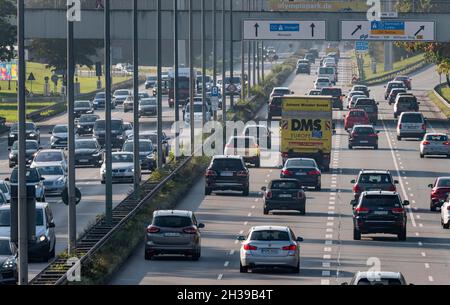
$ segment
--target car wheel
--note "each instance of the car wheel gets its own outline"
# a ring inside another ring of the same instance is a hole
[[[304,207],[300,210],[299,211],[300,215],[306,215],[306,208]]]
[[[249,196],[249,186],[247,186],[243,191],[243,196]]]
[[[316,186],[315,187],[315,191],[321,192],[319,191],[321,191],[321,185],[320,184]]]
[[[397,136],[397,140],[400,141],[402,140],[402,137],[401,136]]]
[[[402,232],[397,235],[399,240],[401,241],[405,241],[407,237],[407,234],[406,227]]]
[[[201,254],[200,250],[197,250],[192,256],[192,260],[194,261],[198,261],[200,259],[201,255]]]
[[[353,149],[353,146],[352,145],[348,145],[348,149],[351,150]]]
[[[425,155],[421,153],[420,156],[420,158],[424,158],[425,156]]]
[[[246,266],[242,266],[242,263],[240,263],[240,273],[247,273],[248,271],[248,267]]]
[[[212,189],[210,188],[205,188],[205,195],[211,195],[212,191]]]
[[[355,228],[354,227],[353,234],[353,239],[356,240],[361,240],[361,232]]]
[[[50,253],[50,258],[54,258],[55,257],[55,253],[56,243],[55,243]]]
[[[295,266],[292,270],[292,273],[296,273],[296,274],[300,273],[300,262],[298,262],[296,268]]]
[[[101,180],[101,184],[105,184],[105,180]]]
[[[379,146],[378,148],[378,145],[375,145],[374,148],[374,150],[378,150]]]
[[[260,158],[259,156],[255,163],[255,167],[258,168],[260,168]]]
[[[263,210],[263,214],[266,215],[268,215],[270,211],[269,209],[265,208]]]
[[[435,206],[433,204],[431,200],[430,203],[430,211],[435,212],[437,210]]]
[[[145,260],[151,260],[153,256],[153,255],[149,253],[146,251],[145,250],[144,255]]]

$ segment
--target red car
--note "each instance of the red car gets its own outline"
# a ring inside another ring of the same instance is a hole
[[[393,80],[396,81],[402,81],[405,85],[408,90],[411,90],[412,88],[412,81],[410,77],[406,76],[398,76]]]
[[[354,125],[365,125],[369,124],[369,119],[368,115],[366,111],[362,109],[351,109],[348,114],[344,116],[344,124],[345,130],[347,130],[352,129]]]
[[[435,212],[437,207],[441,207],[442,203],[441,200],[445,200],[447,198],[447,194],[450,193],[450,177],[438,177],[434,184],[430,184],[429,187],[431,188],[430,203],[430,210]]]

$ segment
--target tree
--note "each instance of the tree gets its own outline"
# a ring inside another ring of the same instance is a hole
[[[44,63],[46,63],[46,68],[51,68],[55,70],[65,70],[67,66],[67,41],[64,39],[34,39],[30,46],[30,50],[33,54],[34,59]],[[94,62],[91,57],[97,54],[97,50],[102,46],[102,40],[75,40],[74,44],[75,64],[91,67],[93,66]]]
[[[11,0],[0,0],[0,56],[0,61],[9,61],[15,57],[14,47],[16,43],[17,34],[16,25],[14,25],[12,21],[16,14],[16,10],[15,3]]]

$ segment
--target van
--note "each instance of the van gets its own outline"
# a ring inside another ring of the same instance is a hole
[[[403,112],[400,116],[397,126],[397,140],[401,141],[404,138],[415,138],[422,139],[426,133],[426,120],[420,112]]]
[[[327,77],[328,77],[333,84],[336,84],[337,81],[336,70],[334,67],[319,67],[318,70],[317,74],[318,78]]]

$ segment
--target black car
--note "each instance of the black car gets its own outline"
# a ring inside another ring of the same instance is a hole
[[[27,164],[28,166],[32,162],[36,153],[40,148],[38,142],[34,140],[26,140],[26,156],[25,154]],[[11,168],[15,167],[18,163],[18,152],[19,148],[18,141],[16,141],[9,150],[9,168]]]
[[[358,98],[353,108],[356,109],[360,109],[364,110],[368,114],[369,120],[372,124],[376,124],[378,121],[378,104],[380,104],[373,99],[365,98]]]
[[[298,63],[296,70],[296,74],[310,74],[310,65],[305,63],[300,63],[299,65]]]
[[[12,244],[9,237],[0,237],[0,284],[16,284],[18,279],[17,259],[18,259],[17,253],[17,249],[13,243]],[[4,223],[2,219],[0,222]]]
[[[249,196],[249,172],[242,157],[240,156],[214,156],[205,174],[205,195],[210,195],[212,192],[217,190],[222,191],[242,191],[244,196]]]
[[[273,97],[271,101],[270,102],[268,112],[268,120],[272,120],[273,117],[277,117],[282,115],[282,97]]]
[[[93,130],[95,122],[99,119],[100,119],[100,115],[90,114],[84,114],[86,115],[81,115],[81,117],[77,120],[76,121],[76,131],[78,135],[89,135],[93,134]]]
[[[288,178],[295,179],[300,182],[303,187],[314,187],[316,191],[321,191],[321,172],[315,160],[307,158],[291,158],[286,161],[281,171],[280,178]]]
[[[78,118],[82,115],[85,114],[92,114],[94,111],[92,103],[89,101],[75,101],[74,103],[74,107],[75,117]]]
[[[358,146],[369,147],[373,147],[376,151],[378,148],[378,137],[379,131],[375,131],[373,125],[355,125],[352,130],[349,134],[349,141],[348,148],[351,149]]]
[[[268,215],[270,211],[275,210],[292,210],[299,211],[301,215],[305,215],[306,211],[306,196],[301,184],[298,180],[294,179],[277,179],[270,182],[267,188],[265,186],[261,189],[264,193],[264,204],[263,211],[264,215]]]
[[[101,167],[103,158],[103,152],[100,146],[96,140],[91,138],[80,138],[75,140],[75,166],[84,166]]]
[[[40,145],[40,129],[33,123],[26,123],[26,139],[29,140],[36,140]],[[8,146],[13,146],[14,142],[18,140],[19,127],[18,123],[15,123],[11,126],[10,131],[8,137]]]
[[[363,85],[356,85],[352,87],[351,91],[355,91],[364,92],[364,93],[369,99],[370,95],[370,90],[367,86]]]
[[[319,95],[328,96],[332,96],[333,106],[333,108],[337,108],[341,110],[343,110],[343,100],[344,96],[342,92],[341,88],[322,88],[321,90],[321,94]]]
[[[123,127],[123,119],[111,119],[111,144],[112,148],[121,149],[126,139],[125,131]],[[104,125],[106,124],[105,120],[97,120],[94,125],[93,133],[95,138],[102,147],[105,145],[106,126]]]
[[[374,234],[378,233],[389,234],[393,234],[397,235],[399,240],[403,241],[406,240],[407,234],[407,214],[404,206],[408,206],[410,202],[406,201],[402,202],[399,194],[395,192],[377,191],[371,191],[367,192],[363,192],[360,197],[358,202],[354,205],[353,212],[353,222],[354,228],[353,234],[354,240],[361,240],[361,234]]]

